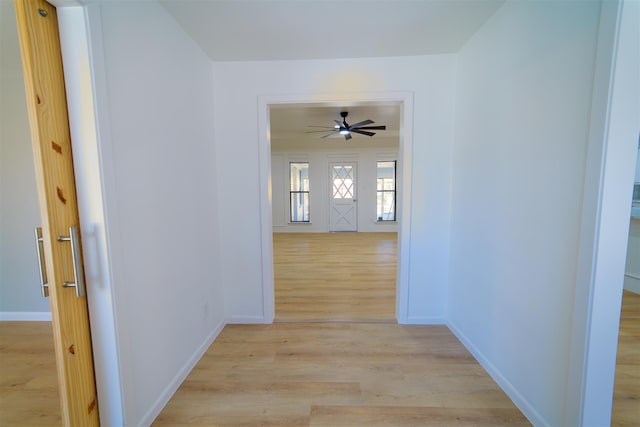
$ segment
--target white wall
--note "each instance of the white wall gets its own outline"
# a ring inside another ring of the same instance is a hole
[[[364,148],[337,150],[290,150],[286,151],[272,150],[271,162],[272,180],[272,216],[274,232],[329,232],[329,202],[330,198],[329,163],[342,161],[355,162],[357,166],[356,186],[357,212],[357,232],[395,232],[398,228],[396,222],[384,221],[378,222],[376,217],[377,161],[398,161],[397,147]],[[309,161],[310,203],[310,223],[289,223],[289,162]]]
[[[451,253],[448,319],[454,331],[534,423],[540,425],[562,425],[570,349],[573,296],[575,287],[581,211],[599,11],[598,2],[506,2],[460,51],[456,112],[456,135],[454,152]]]
[[[105,202],[107,239],[123,393],[124,421],[127,425],[149,425],[220,330],[224,323],[223,293],[218,272],[220,267],[215,161],[213,146],[213,111],[211,62],[160,5],[154,2],[106,2],[93,6],[89,21],[98,113],[99,144]]]
[[[35,177],[21,61],[13,1],[0,0],[0,242],[0,320],[5,319],[9,320],[50,319],[49,301],[40,294],[37,258],[33,229],[40,224]]]
[[[408,322],[443,322],[448,270],[451,160],[455,67],[455,55],[437,55],[435,56],[336,60],[260,62],[214,62],[214,97],[216,122],[226,124],[215,128],[217,167],[219,185],[219,202],[224,208],[220,213],[222,260],[222,277],[226,287],[225,301],[230,321],[264,321],[262,286],[262,272],[263,268],[260,248],[261,232],[259,157],[259,130],[253,124],[258,122],[259,96],[303,96],[310,100],[349,99],[350,94],[409,91],[414,93],[413,111],[405,112],[414,116],[413,142],[412,179],[414,189],[411,200],[411,235],[406,244],[410,254]]]

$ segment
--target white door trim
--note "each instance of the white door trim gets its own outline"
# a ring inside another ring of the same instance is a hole
[[[401,114],[400,120],[401,124],[398,168],[401,172],[397,207],[400,220],[398,235],[398,263],[396,289],[396,319],[400,324],[408,322],[410,241],[411,215],[411,188],[413,140],[413,92],[384,92],[380,93],[334,94],[319,95],[315,94],[258,96],[260,189],[262,286],[263,292],[263,323],[272,323],[275,315],[274,279],[273,272],[271,176],[270,156],[271,152],[269,107],[286,104],[299,104],[323,106],[346,106],[377,102],[396,103],[400,106]]]
[[[586,164],[578,264],[576,273],[571,346],[565,408],[565,425],[585,426],[610,424],[624,271],[631,203],[631,192],[635,168],[633,162],[638,142],[638,118],[640,114],[640,102],[634,94],[638,94],[638,19],[639,6],[637,1],[617,0],[602,2],[601,9],[591,108],[591,121]]]
[[[111,267],[113,257],[120,253],[118,226],[116,216],[110,217],[110,234],[106,225],[107,206],[114,206],[113,195],[103,193],[104,183],[115,180],[112,172],[102,166],[106,163],[113,164],[110,158],[110,135],[106,80],[104,72],[104,55],[99,4],[81,5],[73,0],[47,0],[57,7],[68,107],[70,131],[74,162],[78,208],[85,265],[86,287],[92,291],[87,293],[100,419],[101,425],[125,425],[127,419],[135,419],[133,402],[124,400],[125,389],[133,389],[129,375],[122,371],[127,367],[121,363],[122,358],[129,350],[125,329],[117,330],[116,315],[122,316],[122,312],[116,313],[117,294],[112,284],[119,281]]]

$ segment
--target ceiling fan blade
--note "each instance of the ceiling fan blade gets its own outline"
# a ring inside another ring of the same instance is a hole
[[[339,127],[343,127],[344,125],[343,123],[337,120],[334,120],[334,121]]]
[[[366,125],[375,123],[374,121],[370,120],[367,120],[353,124],[349,126],[350,129],[360,127]]]
[[[332,133],[328,133],[328,134],[321,137],[321,139],[323,139],[329,137],[333,135],[336,135],[336,132],[330,132]]]
[[[333,128],[328,128],[330,129],[319,130],[309,131],[305,131],[305,133],[315,133],[330,132],[334,132],[331,129]]]
[[[350,132],[361,134],[369,136],[372,136],[376,134],[373,132],[363,131],[359,129],[351,129]]]
[[[371,126],[355,127],[351,127],[350,129],[351,131],[356,130],[363,130],[361,129],[370,130],[386,130],[386,126],[384,125],[380,125],[382,126]]]
[[[343,136],[345,136],[345,140],[348,140],[352,138],[351,134],[349,133],[347,133]]]

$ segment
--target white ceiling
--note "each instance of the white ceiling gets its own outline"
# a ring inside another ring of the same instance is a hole
[[[448,53],[458,52],[465,43],[502,4],[503,0],[220,0],[158,0],[213,61],[286,60],[406,56]],[[272,149],[359,147],[364,146],[397,147],[399,143],[400,109],[398,105],[381,104],[335,106],[301,105],[276,106],[270,109]],[[339,134],[322,140],[323,133],[307,133],[312,125],[332,126],[343,110],[349,111],[348,124],[368,119],[387,126],[387,131],[378,131],[374,138],[356,134],[347,142]]]
[[[458,52],[463,45],[505,0],[240,0],[159,0],[165,8],[213,60],[225,61],[350,58],[421,55]]]

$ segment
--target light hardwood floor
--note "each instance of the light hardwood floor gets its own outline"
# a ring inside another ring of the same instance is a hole
[[[498,426],[530,425],[520,412],[445,326],[404,326],[391,323],[335,323],[275,323],[271,325],[227,325],[156,420],[154,426],[200,425],[205,426],[425,426],[459,425]]]
[[[615,378],[614,395],[612,414],[612,426],[640,426],[640,294],[636,294],[629,291],[624,291],[622,305]]]
[[[399,325],[362,314],[363,304],[350,303],[330,310],[314,310],[308,307],[297,314],[289,314],[304,321],[339,312],[342,320],[349,320],[344,309],[355,306],[359,315],[375,322],[286,322],[286,315],[280,314],[284,322],[267,325],[227,325],[153,424],[160,426],[335,426],[528,425],[527,421],[466,350],[445,327]],[[0,426],[60,425],[51,325],[47,322],[0,322]],[[640,393],[640,296],[626,291],[623,298],[612,426],[638,426]],[[385,261],[396,258],[382,245]]]
[[[60,426],[62,422],[57,385],[55,358],[52,326],[51,322],[0,322],[0,426]]]
[[[275,315],[276,321],[395,321],[396,291],[397,233],[273,233],[274,249]]]

